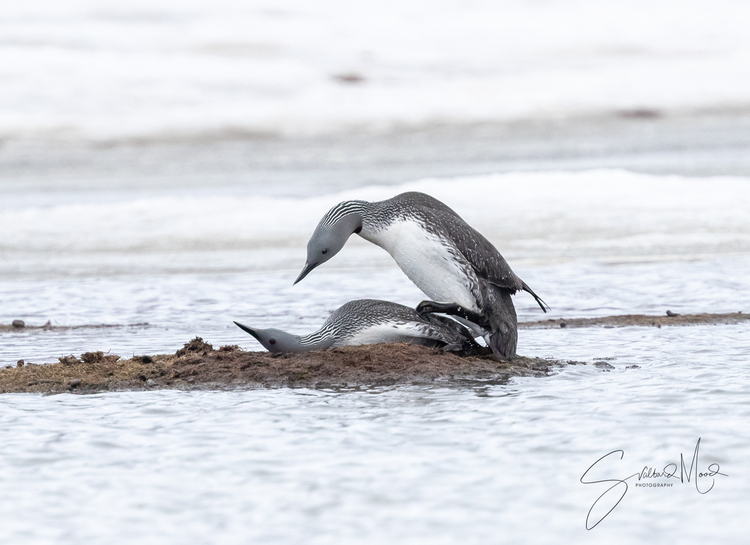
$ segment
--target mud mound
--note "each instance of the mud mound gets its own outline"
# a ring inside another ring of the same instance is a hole
[[[175,355],[179,357],[187,355],[192,353],[196,355],[205,355],[213,351],[213,347],[211,344],[204,342],[201,337],[196,337],[189,342],[185,344],[183,348],[177,351]]]
[[[0,370],[0,393],[19,392],[52,393],[73,392],[80,393],[167,388],[188,389],[229,389],[275,387],[281,386],[323,388],[432,383],[438,381],[463,383],[467,381],[501,383],[514,376],[546,376],[554,367],[569,363],[536,358],[519,357],[511,361],[496,361],[490,355],[462,357],[425,347],[405,344],[385,344],[343,348],[298,355],[274,356],[267,352],[246,352],[235,346],[224,346],[216,350],[200,338],[195,338],[173,355],[139,356],[126,360],[100,352],[87,352],[79,358],[72,356],[61,358],[59,363],[44,365],[28,365]]]
[[[668,310],[666,315],[659,316],[639,315],[624,315],[594,318],[554,319],[532,322],[518,323],[519,329],[541,329],[567,327],[571,328],[600,327],[610,328],[639,326],[646,327],[677,326],[706,325],[730,325],[750,321],[750,314],[737,313],[717,314],[706,313],[698,314],[675,314]]]

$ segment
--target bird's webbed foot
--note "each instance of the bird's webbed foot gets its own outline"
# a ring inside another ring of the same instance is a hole
[[[483,328],[489,328],[489,324],[486,318],[481,314],[474,312],[454,303],[443,303],[432,301],[422,301],[416,308],[417,314],[424,315],[434,313],[441,313],[460,317],[469,321]]]

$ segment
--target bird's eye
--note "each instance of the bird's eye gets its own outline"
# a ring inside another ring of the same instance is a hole
[[[275,339],[269,339],[269,344],[273,345],[277,342],[276,341]]]
[[[329,249],[325,249],[320,252],[324,255],[327,254],[328,250]]]

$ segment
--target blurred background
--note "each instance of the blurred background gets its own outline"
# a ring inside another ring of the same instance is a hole
[[[291,292],[291,283],[304,261],[305,243],[324,211],[344,198],[382,199],[415,188],[444,200],[493,241],[515,269],[560,313],[578,314],[641,310],[649,295],[602,307],[602,301],[581,301],[559,278],[588,278],[580,267],[608,266],[628,277],[638,277],[626,264],[717,260],[708,270],[741,270],[750,251],[750,58],[750,4],[731,0],[596,2],[589,0],[343,3],[137,0],[125,3],[36,1],[0,5],[0,324],[16,319],[67,327],[148,324],[157,330],[111,346],[119,350],[169,349],[178,341],[160,342],[167,327],[178,327],[179,338],[222,324],[221,340],[231,341],[231,318],[249,318],[288,327],[301,314],[301,329],[319,324],[327,310],[355,297],[395,298],[411,305],[420,299],[384,252],[353,237],[346,251]],[[368,271],[390,275],[383,283],[354,283],[351,291],[329,293],[323,284]],[[318,293],[320,308],[310,311],[282,309],[280,301],[309,301]],[[66,336],[56,351],[84,349],[82,338]],[[724,309],[720,300],[693,302],[691,310]],[[690,305],[674,297],[652,300],[653,307]],[[522,317],[534,317],[532,302],[518,298]],[[10,362],[29,344],[0,357]],[[666,264],[662,274],[673,277],[675,268]],[[653,296],[676,289],[660,285]]]
[[[200,0],[6,0],[0,3],[0,366],[54,362],[61,356],[102,349],[121,356],[172,353],[196,335],[215,345],[262,348],[231,322],[310,333],[340,304],[365,296],[415,305],[424,298],[384,251],[354,236],[341,253],[292,288],[304,262],[307,239],[328,208],[344,199],[384,200],[406,190],[422,190],[442,200],[491,240],[523,279],[553,308],[546,316],[525,293],[514,298],[520,321],[633,314],[750,312],[750,2],[743,0],[258,1]],[[685,327],[521,329],[518,350],[523,355],[592,363],[561,368],[547,378],[515,378],[507,384],[448,383],[353,390],[154,391],[52,396],[0,395],[0,540],[4,543],[416,543],[740,543],[747,534],[750,400],[747,375],[750,335],[746,324]],[[608,519],[591,533],[584,530],[586,512],[604,488],[579,483],[585,468],[614,448],[627,451],[617,476],[690,457],[701,436],[700,468],[716,463],[726,475],[707,496],[686,483],[671,490],[633,489]]]

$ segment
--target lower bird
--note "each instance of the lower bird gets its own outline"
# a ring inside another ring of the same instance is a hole
[[[447,351],[463,354],[468,354],[479,348],[468,330],[454,320],[440,316],[430,315],[421,315],[410,307],[386,301],[367,299],[350,301],[334,311],[319,330],[308,335],[298,336],[276,329],[256,329],[234,322],[240,328],[254,337],[268,350],[275,353],[300,353],[331,348],[356,345],[403,342],[441,348]]]
[[[306,264],[295,283],[299,282],[312,270],[338,253],[351,235],[355,233],[386,250],[410,279],[434,301],[424,301],[416,308],[421,314],[438,312],[455,315],[485,339],[495,356],[504,359],[516,356],[517,336],[517,318],[511,295],[523,290],[532,295],[545,313],[550,307],[520,278],[516,275],[496,248],[449,207],[431,196],[416,192],[409,192],[381,202],[345,201],[335,206],[321,219],[308,244]]]

